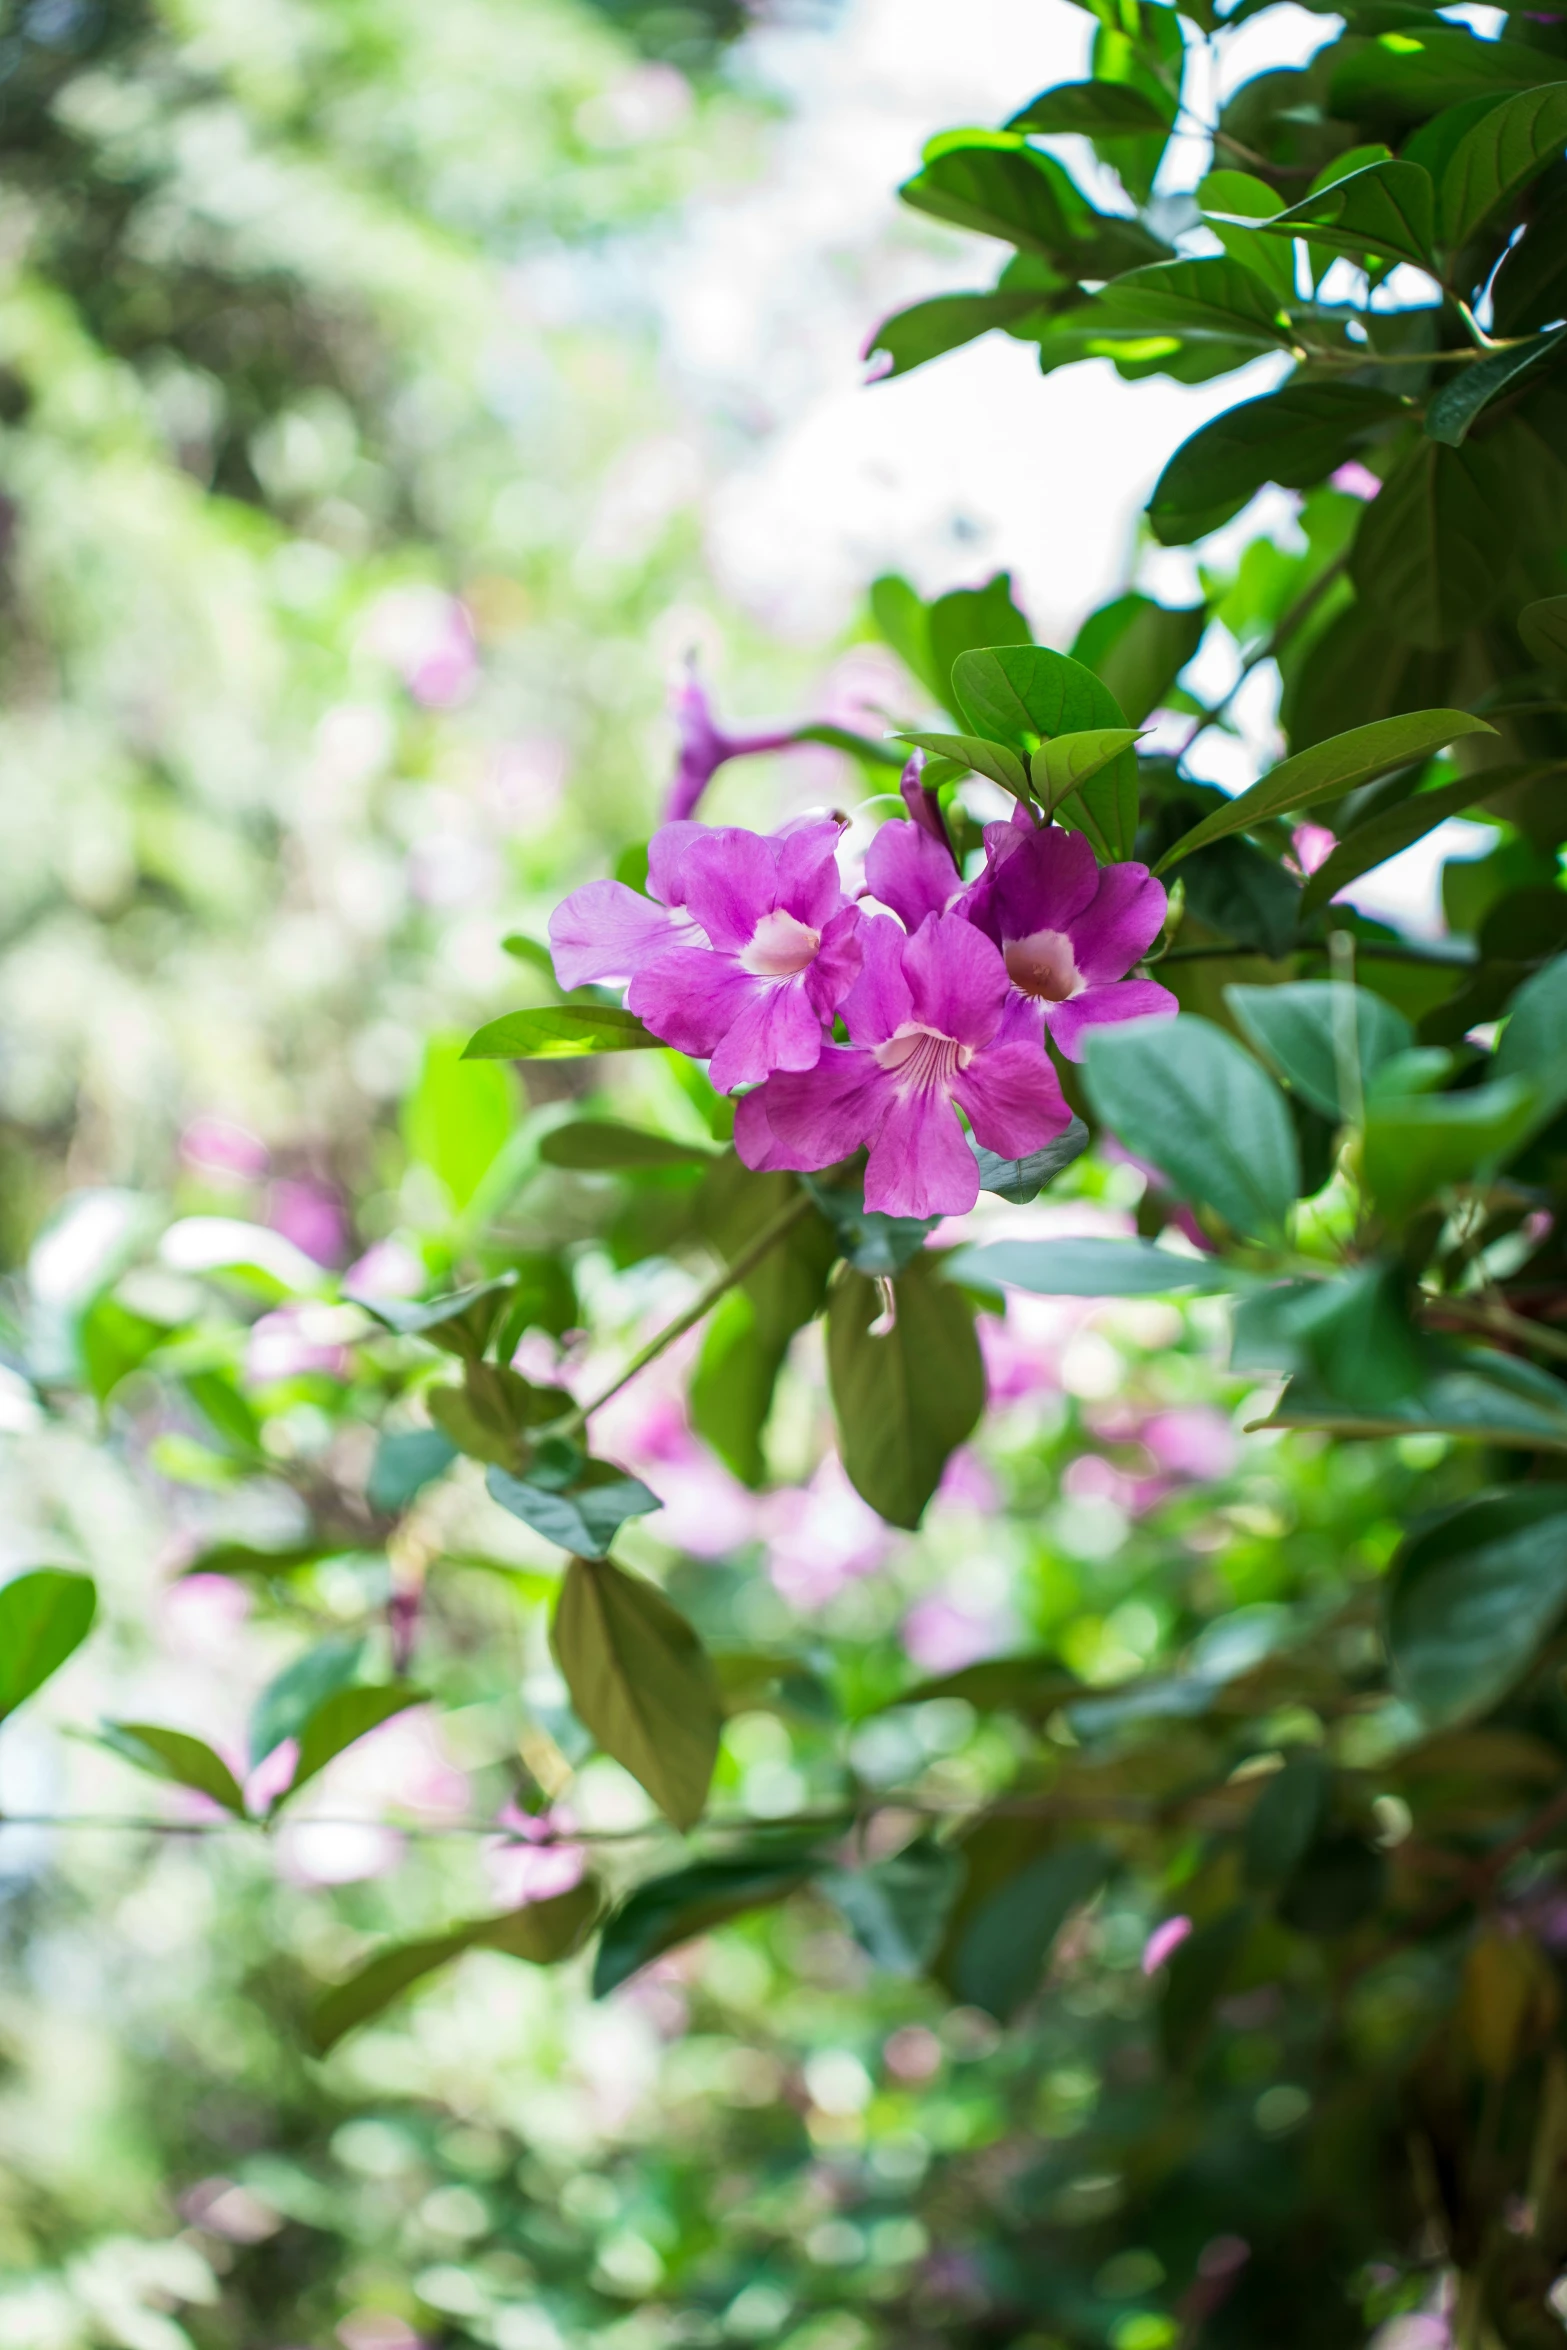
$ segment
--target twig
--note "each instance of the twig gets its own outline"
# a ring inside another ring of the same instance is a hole
[[[1347,551],[1326,564],[1282,616],[1267,638],[1244,659],[1239,675],[1221,701],[1200,711],[1175,759],[1179,767],[1203,732],[1220,720],[1233,703],[1250,674],[1264,662],[1276,656],[1310,614],[1321,597],[1347,568]]]

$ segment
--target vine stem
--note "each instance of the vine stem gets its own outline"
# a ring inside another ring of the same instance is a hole
[[[811,1198],[802,1191],[749,1242],[722,1272],[702,1288],[688,1306],[641,1348],[600,1393],[553,1424],[551,1433],[562,1434],[584,1427],[588,1420],[618,1394],[673,1343],[702,1320],[728,1291],[737,1286],[791,1229],[815,1209]]]

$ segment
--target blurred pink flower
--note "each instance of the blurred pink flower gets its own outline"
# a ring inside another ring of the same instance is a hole
[[[471,615],[458,599],[433,586],[420,585],[391,590],[378,599],[369,616],[364,639],[371,650],[394,666],[412,697],[426,707],[449,708],[469,698],[480,671]]]
[[[210,1179],[241,1184],[259,1180],[266,1173],[270,1159],[267,1147],[258,1137],[236,1123],[217,1116],[201,1116],[192,1120],[181,1134],[179,1152],[184,1164]]]
[[[996,1479],[986,1463],[968,1447],[960,1447],[948,1460],[938,1488],[939,1501],[989,1514],[997,1510],[999,1497]]]
[[[191,1659],[213,1658],[232,1662],[236,1634],[252,1611],[252,1594],[232,1577],[214,1574],[180,1576],[164,1589],[159,1604],[160,1630],[170,1648]]]
[[[1227,1417],[1209,1406],[1176,1407],[1144,1420],[1139,1433],[1142,1441],[1166,1470],[1178,1476],[1206,1482],[1226,1476],[1234,1467],[1239,1454],[1239,1442],[1233,1425]]]
[[[1367,501],[1375,498],[1383,486],[1380,478],[1358,459],[1351,458],[1339,466],[1329,478],[1331,487]]]
[[[902,1634],[904,1648],[911,1661],[929,1674],[954,1672],[997,1652],[1005,1643],[1005,1627],[996,1615],[977,1615],[946,1596],[932,1595],[916,1603],[904,1619]]]
[[[345,1251],[347,1231],[341,1200],[335,1188],[311,1177],[278,1180],[272,1187],[268,1204],[267,1223],[318,1263],[329,1267],[339,1264]]]
[[[874,1572],[887,1556],[893,1539],[887,1526],[850,1486],[836,1454],[830,1454],[806,1486],[784,1489],[762,1497],[758,1511],[768,1551],[768,1572],[775,1588],[791,1607],[805,1613],[824,1606],[849,1582]]]
[[[247,1808],[253,1813],[262,1813],[290,1787],[298,1761],[299,1749],[297,1739],[286,1738],[251,1770],[243,1783]]]
[[[423,1262],[408,1244],[394,1237],[377,1242],[349,1267],[343,1278],[344,1294],[351,1297],[378,1298],[417,1297],[425,1285],[427,1274]]]
[[[794,731],[773,729],[732,735],[720,726],[706,691],[693,663],[684,670],[672,696],[672,710],[681,743],[676,773],[669,788],[663,813],[666,822],[690,819],[717,768],[734,758],[787,748],[794,741]]]
[[[582,1880],[587,1860],[581,1845],[552,1841],[574,1828],[572,1814],[559,1808],[535,1817],[510,1802],[497,1814],[497,1826],[506,1831],[484,1845],[483,1860],[491,1897],[499,1907],[510,1908],[550,1898],[570,1890]]]
[[[1327,827],[1307,821],[1295,827],[1292,834],[1292,861],[1297,871],[1307,877],[1317,871],[1338,845],[1336,837]]]
[[[1193,1923],[1189,1916],[1175,1915],[1164,1920],[1150,1932],[1142,1954],[1141,1967],[1144,1977],[1150,1977],[1162,1967],[1193,1931]]]
[[[284,1306],[261,1316],[251,1327],[247,1341],[244,1376],[248,1385],[263,1386],[320,1372],[335,1378],[347,1377],[350,1361],[348,1350],[343,1344],[312,1335],[312,1324],[320,1321],[320,1310],[308,1306]]]

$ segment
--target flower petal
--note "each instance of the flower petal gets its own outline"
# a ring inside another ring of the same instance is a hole
[[[1090,985],[1122,979],[1155,941],[1164,922],[1168,903],[1165,890],[1144,865],[1128,862],[1103,868],[1093,901],[1067,924],[1078,968]]]
[[[786,827],[776,838],[777,869],[776,904],[807,925],[820,931],[844,904],[842,881],[835,854],[844,828],[836,818],[826,818]]]
[[[692,845],[706,835],[707,827],[695,821],[684,820],[665,823],[653,834],[648,847],[648,891],[651,896],[666,906],[679,907],[685,904],[684,879],[685,859]]]
[[[712,1054],[709,1075],[716,1090],[727,1093],[739,1085],[757,1083],[775,1071],[802,1071],[814,1068],[823,1047],[822,1023],[810,1000],[803,976],[786,982],[747,980],[747,993],[727,1031]]]
[[[829,1021],[860,975],[865,957],[862,938],[863,918],[856,906],[847,905],[829,919],[822,931],[821,947],[802,976],[813,1008],[822,1021]]]
[[[856,1045],[875,1046],[884,1042],[914,1017],[912,995],[901,962],[908,939],[889,918],[873,916],[862,918],[859,930],[862,954],[861,974],[839,1008]]]
[[[996,947],[971,922],[955,914],[928,916],[903,948],[902,966],[911,993],[912,1017],[940,1034],[970,1045],[984,1045],[995,1036],[1010,988],[1006,968]]]
[[[703,1057],[715,1051],[746,1006],[753,989],[767,983],[754,981],[729,957],[701,949],[678,949],[666,952],[633,978],[626,1004],[660,1040],[692,1056]]]
[[[1040,930],[1071,931],[1074,919],[1093,903],[1101,872],[1087,837],[1055,825],[1024,832],[1008,827],[1010,838],[993,850],[988,827],[986,845],[989,880],[987,929],[998,929],[1003,940],[1027,937]]]
[[[1075,1062],[1083,1060],[1086,1032],[1095,1025],[1145,1017],[1172,1017],[1180,1010],[1176,996],[1152,980],[1124,980],[1090,987],[1064,1003],[1046,1005],[1044,1014],[1053,1040],[1064,1056]]]
[[[743,1163],[754,1170],[818,1171],[852,1155],[879,1125],[885,1113],[890,1084],[870,1053],[824,1044],[817,1065],[807,1072],[781,1072],[741,1100],[736,1111],[735,1146]]]
[[[778,904],[779,843],[739,827],[708,828],[687,848],[683,862],[685,903],[719,951],[739,954],[749,945],[758,922]]]
[[[914,1089],[896,1096],[868,1154],[863,1195],[868,1211],[903,1217],[965,1214],[978,1200],[978,1166],[947,1093],[934,1089]]]
[[[563,990],[597,982],[623,982],[684,941],[700,940],[701,932],[665,907],[614,880],[602,879],[585,884],[554,909],[549,922],[549,940],[557,979]]]
[[[1041,1043],[1015,1041],[996,1045],[975,1055],[968,1067],[954,1076],[952,1092],[969,1117],[975,1136],[982,1146],[1007,1158],[1021,1158],[1041,1149],[1066,1129],[1072,1115]]]
[[[912,934],[929,914],[942,914],[964,886],[950,851],[916,823],[895,818],[881,825],[864,859],[866,882],[871,895],[897,914]]]

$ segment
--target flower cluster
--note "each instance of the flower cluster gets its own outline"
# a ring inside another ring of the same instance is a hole
[[[868,848],[863,891],[849,898],[838,862],[841,820],[809,817],[768,836],[681,819],[664,824],[650,845],[646,895],[607,879],[580,888],[554,912],[549,935],[559,984],[627,983],[627,1005],[661,1041],[708,1062],[715,1087],[744,1092],[736,1110],[735,1147],[750,1168],[819,1171],[866,1149],[866,1207],[904,1218],[966,1212],[978,1197],[978,1163],[965,1135],[1008,1160],[1038,1152],[1063,1131],[1071,1117],[1045,1043],[1076,1061],[1092,1024],[1176,1011],[1175,999],[1156,982],[1126,976],[1158,935],[1167,909],[1164,888],[1138,863],[1100,867],[1086,838],[1018,810],[985,830],[983,870],[965,880],[916,757],[903,777],[910,819],[884,823]]]

